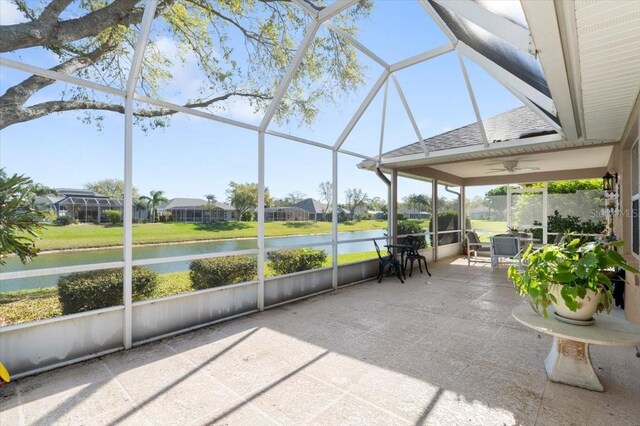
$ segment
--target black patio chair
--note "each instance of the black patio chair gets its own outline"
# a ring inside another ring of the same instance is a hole
[[[426,257],[420,254],[419,250],[421,246],[421,242],[419,238],[410,234],[409,236],[405,237],[405,244],[410,247],[407,251],[405,255],[405,261],[404,268],[406,272],[407,264],[408,262],[410,266],[409,273],[410,278],[412,275],[413,264],[417,261],[420,272],[421,274],[422,272],[421,262],[424,262],[425,269],[429,276],[432,276],[428,269]]]
[[[397,276],[403,284],[404,282],[401,273],[401,266],[400,261],[394,258],[392,253],[388,252],[388,255],[383,257],[381,254],[380,248],[375,240],[373,240],[378,257],[379,261],[379,273],[377,277],[380,284],[384,273],[388,266],[392,266]]]

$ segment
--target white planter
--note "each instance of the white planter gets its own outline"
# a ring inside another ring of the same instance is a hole
[[[576,299],[578,302],[578,308],[575,312],[570,310],[565,304],[561,294],[561,285],[551,285],[550,289],[551,293],[555,296],[558,302],[557,304],[552,302],[552,306],[557,314],[563,317],[571,319],[585,321],[591,319],[596,310],[600,300],[600,296],[595,292],[588,289],[584,299],[577,297]]]

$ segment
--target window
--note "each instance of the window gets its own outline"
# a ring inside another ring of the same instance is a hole
[[[639,206],[640,202],[640,170],[639,166],[640,160],[640,153],[639,151],[640,139],[635,141],[635,144],[632,149],[631,162],[631,190],[632,204],[631,208],[632,230],[632,234],[631,238],[632,242],[632,251],[636,256],[640,257],[640,210]]]

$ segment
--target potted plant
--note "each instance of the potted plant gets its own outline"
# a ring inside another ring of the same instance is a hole
[[[526,266],[521,272],[514,266],[509,267],[508,274],[520,295],[530,297],[532,307],[537,313],[542,306],[542,316],[547,317],[547,307],[552,304],[558,316],[580,321],[589,321],[594,313],[612,310],[612,283],[606,272],[607,269],[618,267],[634,273],[640,273],[628,264],[614,248],[619,247],[624,243],[607,241],[585,242],[578,238],[569,241],[562,241],[557,244],[550,244],[534,250],[530,246],[523,255],[523,261]]]

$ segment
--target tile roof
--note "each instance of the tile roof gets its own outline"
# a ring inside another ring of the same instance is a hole
[[[552,128],[536,114],[527,107],[523,106],[484,120],[483,123],[489,142],[497,142],[520,138],[528,134],[553,132]],[[482,137],[477,122],[472,124],[440,134],[424,140],[428,150],[433,151],[483,144]],[[395,157],[423,153],[419,141],[383,154],[383,158]]]

